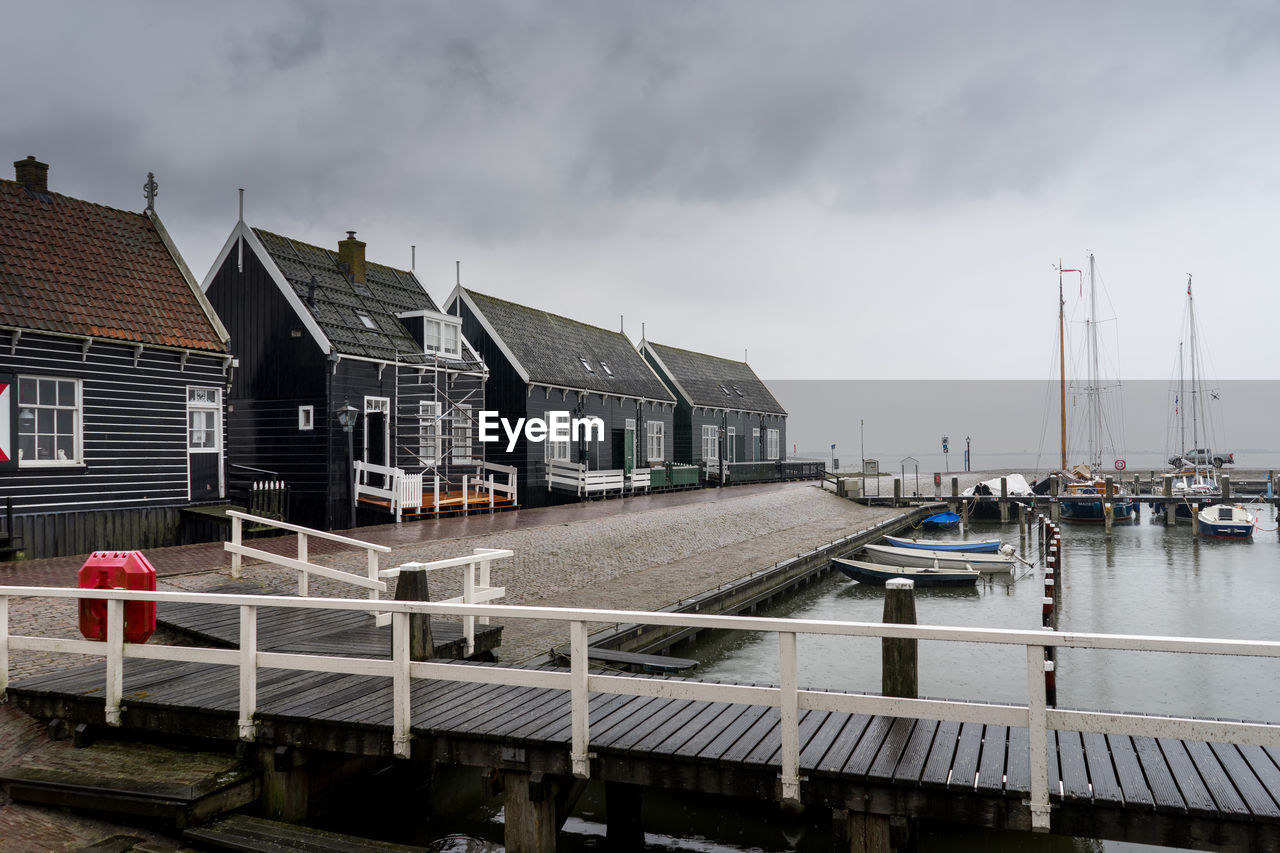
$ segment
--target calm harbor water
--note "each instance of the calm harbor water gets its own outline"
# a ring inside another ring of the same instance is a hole
[[[1274,613],[1280,590],[1280,538],[1271,509],[1262,510],[1253,542],[1212,541],[1192,537],[1188,524],[1170,528],[1150,523],[1149,508],[1144,508],[1139,523],[1117,526],[1109,538],[1099,526],[1065,526],[1061,629],[1116,633],[1280,640]],[[1067,650],[1058,659],[1059,706],[1280,722],[1280,667],[1275,662],[1213,656]],[[684,850],[729,853],[832,850],[829,828],[808,819],[793,819],[762,803],[744,815],[741,804],[658,792],[646,795],[644,817],[649,851]],[[1039,629],[1043,574],[1034,537],[1020,542],[1016,525],[976,525],[962,535],[1003,537],[1036,565],[1022,580],[983,583],[973,591],[917,589],[917,617],[921,624]],[[920,645],[920,693],[924,696],[1025,703],[1025,652],[1019,647],[933,642]],[[501,798],[486,795],[477,773],[444,769],[432,785],[432,821],[400,836],[442,851],[501,850]],[[880,691],[879,640],[799,637],[800,685],[871,692]],[[1079,852],[1131,853],[1173,849],[1018,833],[994,833],[923,826],[920,851]],[[772,635],[735,634],[712,637],[677,653],[700,660],[701,677],[738,681],[778,683],[777,642]],[[859,585],[834,573],[759,614],[799,618],[880,621],[884,589]],[[561,848],[569,851],[606,850],[604,796],[592,786],[566,826]],[[361,823],[363,810],[354,802],[340,811]],[[352,795],[382,798],[374,786]]]

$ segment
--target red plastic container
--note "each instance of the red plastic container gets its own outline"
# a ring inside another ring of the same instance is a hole
[[[92,553],[78,572],[78,587],[86,589],[121,589],[154,591],[156,587],[155,571],[141,551],[105,551]],[[156,627],[155,601],[129,601],[124,604],[124,640],[129,643],[145,643]],[[79,627],[83,636],[89,639],[105,641],[107,634],[107,602],[99,599],[82,599],[79,603]]]

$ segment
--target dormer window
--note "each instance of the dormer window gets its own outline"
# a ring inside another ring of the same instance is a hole
[[[424,353],[438,353],[445,356],[460,357],[460,321],[455,322],[450,319],[423,316],[423,333]]]
[[[581,364],[588,373],[594,375],[595,371],[588,360],[584,356],[579,358]]]
[[[740,397],[745,397],[744,393],[735,385],[733,388],[734,392]]]
[[[602,361],[601,360],[600,365],[606,375],[611,378],[615,375],[606,362]]]
[[[720,385],[722,391],[727,397],[731,395],[728,389],[722,384],[721,387]]]
[[[372,296],[372,292],[366,284],[362,282],[356,282],[352,284],[357,293],[363,296]]]
[[[378,327],[372,317],[366,313],[357,311],[356,314],[357,317],[366,329],[377,331]]]

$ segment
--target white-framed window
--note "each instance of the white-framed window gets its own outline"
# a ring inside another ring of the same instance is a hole
[[[386,415],[390,415],[390,400],[386,397],[370,397],[366,396],[364,399],[364,411],[366,415],[380,413]]]
[[[656,462],[660,463],[664,461],[664,438],[665,426],[662,421],[651,420],[646,422],[647,461],[651,465]]]
[[[451,423],[451,429],[452,445],[450,449],[450,460],[456,464],[465,464],[472,461],[472,432],[471,407],[463,405],[454,405]]]
[[[301,431],[310,431],[314,429],[314,405],[303,405],[298,407],[298,429]]]
[[[701,440],[702,458],[706,460],[715,460],[719,458],[718,445],[718,427],[714,425],[703,425],[701,429]]]
[[[18,443],[19,467],[60,466],[82,464],[82,405],[80,381],[75,379],[38,376],[19,376],[17,381],[19,414]]]
[[[544,458],[546,462],[559,461],[566,462],[571,460],[571,440],[553,441],[548,438],[543,442],[544,450]],[[543,417],[546,422],[550,423],[551,417],[551,412],[545,412]]]
[[[767,429],[767,460],[777,460],[779,457],[780,431],[777,429]]]
[[[751,446],[749,454],[751,458],[747,461],[757,461],[757,457],[760,451],[760,428],[752,428],[752,435]]]
[[[736,461],[736,450],[735,445],[736,427],[728,427],[726,435],[726,446],[725,455],[726,461],[731,463]]]
[[[435,465],[438,460],[438,448],[440,404],[433,401],[419,401],[419,454],[422,465]]]
[[[219,452],[221,448],[221,390],[216,388],[187,387],[188,450],[192,452]]]
[[[460,320],[456,321],[450,318],[436,318],[424,316],[424,351],[429,353],[433,352],[455,357],[460,357]]]

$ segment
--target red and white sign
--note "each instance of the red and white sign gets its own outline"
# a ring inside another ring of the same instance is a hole
[[[1125,460],[1121,459],[1116,459],[1114,465],[1114,466],[1117,471],[1121,471],[1125,470],[1127,464]]]
[[[12,384],[7,382],[0,382],[0,462],[7,462],[13,459],[10,410],[12,402]]]

